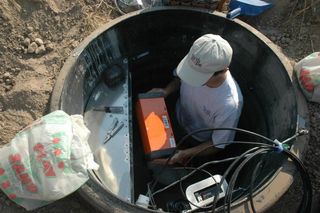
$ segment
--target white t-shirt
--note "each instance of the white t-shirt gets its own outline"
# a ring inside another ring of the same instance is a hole
[[[179,124],[189,133],[196,130],[204,128],[237,127],[243,104],[243,98],[239,87],[237,83],[230,74],[229,70],[227,73],[227,77],[223,84],[216,88],[211,88],[206,86],[196,87],[191,86],[181,81],[180,93],[180,97],[176,105],[176,114]],[[228,144],[220,144],[223,143],[230,143],[234,138],[235,132],[230,130],[219,130],[211,132],[212,131],[203,132],[193,135],[196,140],[205,142],[209,140],[212,140],[215,146],[219,148],[223,148]]]

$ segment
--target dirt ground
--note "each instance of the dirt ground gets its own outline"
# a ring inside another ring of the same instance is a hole
[[[0,0],[0,133],[0,146],[9,142],[20,129],[48,112],[49,99],[56,79],[64,62],[74,48],[96,28],[120,15],[110,0]],[[244,20],[255,27],[276,43],[292,62],[296,62],[312,52],[320,51],[320,11],[319,0],[278,0],[272,9],[258,17],[246,18]],[[318,167],[320,160],[320,131],[319,127],[320,119],[320,109],[319,104],[310,103],[309,107],[311,118],[311,136],[305,162],[311,177],[316,196],[320,190],[320,173]],[[66,198],[32,212],[93,212],[92,208],[87,206],[77,195],[73,194]],[[295,193],[299,184],[292,187],[284,198],[278,202],[271,212],[295,212],[292,204],[296,203]],[[22,207],[15,205],[0,191],[0,212],[25,212]]]

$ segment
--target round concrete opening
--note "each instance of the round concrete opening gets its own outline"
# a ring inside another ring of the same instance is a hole
[[[97,89],[102,83],[102,70],[98,67],[102,64],[109,66],[115,63],[120,64],[128,73],[131,83],[128,87],[131,91],[133,101],[136,94],[147,91],[154,87],[162,87],[169,82],[174,68],[187,52],[195,39],[204,34],[209,33],[218,34],[227,39],[234,51],[233,59],[230,68],[232,74],[240,85],[244,98],[244,106],[238,127],[259,133],[272,139],[283,140],[293,135],[298,127],[304,127],[304,104],[298,96],[290,78],[291,72],[291,67],[284,56],[280,53],[268,39],[254,29],[240,21],[232,21],[225,19],[223,14],[213,13],[192,9],[184,9],[171,7],[139,11],[121,17],[96,30],[76,48],[65,64],[57,80],[51,101],[51,111],[60,109],[70,114],[84,114],[92,104],[92,96],[97,97]],[[146,182],[141,175],[137,174],[139,170],[135,165],[144,162],[134,159],[140,153],[128,153],[134,157],[125,160],[130,163],[124,163],[121,171],[113,171],[111,166],[109,172],[90,172],[91,179],[78,191],[90,204],[103,211],[121,211],[128,212],[151,211],[134,205],[137,195],[145,193],[145,188],[138,187]],[[256,209],[260,212],[270,207],[287,189],[291,185],[294,172],[294,167],[279,155],[269,156],[268,165],[262,173],[260,178],[267,176],[272,179],[271,184],[265,187],[255,196]],[[93,135],[89,142],[92,149],[96,151],[98,140],[97,136],[101,131],[102,120],[95,117],[87,120],[87,124]],[[251,174],[249,165],[239,177],[239,187],[244,187],[248,185],[247,177]],[[301,142],[307,138],[302,137],[294,143],[292,149],[299,154],[305,149]],[[249,209],[247,201],[243,200],[233,209],[243,213]],[[109,185],[104,176],[110,176],[115,175],[114,185]],[[137,139],[134,122],[130,121],[133,125],[133,131],[129,141]],[[113,157],[109,162],[114,162],[123,160]],[[239,133],[236,138],[244,138]],[[103,159],[97,159],[98,162],[103,163]],[[135,150],[129,145],[129,151]]]

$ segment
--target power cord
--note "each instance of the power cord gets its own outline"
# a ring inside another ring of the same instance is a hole
[[[195,134],[202,132],[211,131],[217,131],[228,130],[240,132],[249,135],[254,136],[261,139],[266,141],[270,143],[268,144],[274,144],[274,141],[262,135],[246,130],[238,128],[205,128],[197,130],[196,130],[186,135],[178,142],[176,147],[167,160],[159,174],[163,173],[165,168],[167,167],[169,162],[176,152],[181,145],[182,144],[190,137]],[[151,191],[153,191],[159,180],[159,178],[156,178],[156,179],[151,187]]]
[[[225,130],[238,131],[262,139],[269,143],[249,142],[233,142],[236,143],[245,143],[258,146],[248,150],[239,156],[222,160],[208,162],[195,169],[192,172],[169,185],[152,193],[159,179],[158,176],[150,188],[148,185],[148,195],[152,198],[157,194],[179,183],[181,189],[181,182],[193,174],[198,171],[203,171],[203,168],[211,163],[219,163],[234,160],[230,166],[227,169],[223,175],[220,182],[216,188],[220,189],[223,182],[230,171],[243,159],[244,159],[237,167],[232,175],[224,200],[223,210],[225,213],[226,207],[230,213],[232,204],[232,195],[234,186],[238,176],[243,167],[252,159],[256,156],[270,152],[275,152],[284,154],[292,160],[297,167],[302,177],[304,190],[304,195],[299,207],[299,212],[307,212],[311,209],[312,193],[312,189],[309,176],[305,168],[299,158],[285,148],[286,144],[301,135],[308,134],[308,130],[300,130],[292,136],[282,142],[276,140],[272,140],[260,134],[238,128],[204,128],[192,132],[183,137],[178,143],[175,150],[169,157],[159,174],[160,175],[168,165],[171,159],[176,152],[177,148],[189,137],[197,133],[207,131]],[[253,171],[252,178],[250,182],[249,193],[250,204],[253,212],[256,212],[253,201],[253,193],[254,195],[253,185],[261,163],[259,162]],[[200,209],[210,209],[215,213],[217,202],[219,198],[219,190],[217,190],[214,196],[213,202],[211,206],[205,207],[195,206]],[[202,151],[195,154],[188,162],[191,160]],[[187,199],[182,189],[181,191],[183,196]],[[229,142],[224,144],[230,144]],[[191,205],[196,205],[191,203],[190,203]],[[213,176],[209,173],[212,178]]]

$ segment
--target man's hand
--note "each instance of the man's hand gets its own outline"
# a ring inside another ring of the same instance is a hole
[[[172,165],[177,164],[185,165],[190,158],[191,156],[187,150],[178,150],[172,157],[168,163],[168,165]],[[160,165],[165,165],[167,164],[168,158],[163,158],[159,159],[156,159],[152,160],[152,163]]]
[[[155,92],[162,93],[164,98],[168,97],[171,94],[179,89],[180,85],[180,79],[176,77],[164,88],[154,88],[149,91],[148,90],[148,94],[150,92]]]
[[[162,88],[154,88],[150,90],[146,93],[161,93],[163,96],[164,97],[166,98],[168,95],[166,90]]]
[[[172,157],[168,163],[170,165],[176,164],[180,164],[185,166],[186,164],[190,159],[191,158],[195,156],[202,156],[202,157],[214,155],[215,154],[223,149],[215,147],[212,145],[212,141],[208,141],[194,147],[182,150],[178,150]],[[165,158],[161,159],[156,159],[151,162],[162,165],[166,165],[167,163],[168,158]]]
[[[170,165],[177,163],[184,165],[193,157],[196,156],[208,156],[213,155],[222,150],[223,149],[218,148],[213,146],[212,141],[207,141],[209,142],[205,142],[197,146],[183,150],[179,150],[171,159],[169,162],[169,166]]]
[[[169,165],[175,164],[179,164],[184,165],[187,163],[191,156],[189,151],[187,150],[181,150],[177,151],[170,160],[169,163]]]

